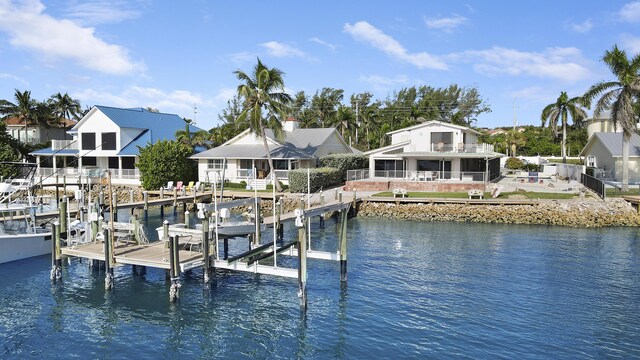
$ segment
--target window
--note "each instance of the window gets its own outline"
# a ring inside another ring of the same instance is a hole
[[[374,164],[375,170],[375,176],[386,177],[393,177],[400,178],[404,177],[405,164],[403,160],[380,160],[376,159]]]
[[[135,169],[135,157],[122,157],[121,159],[122,165],[122,169]]]
[[[591,167],[596,167],[596,159],[594,155],[588,155],[586,159],[586,166]]]
[[[278,160],[274,159],[273,162],[274,168],[277,170],[287,170],[288,168],[288,160]]]
[[[97,166],[97,158],[95,157],[82,157],[82,166]]]
[[[119,164],[118,157],[109,157],[108,160],[108,168],[111,169],[117,169],[119,168]]]
[[[81,133],[82,150],[94,150],[96,147],[96,140],[95,133]]]
[[[431,135],[431,143],[434,144],[442,143],[445,144],[452,144],[453,135],[452,132],[432,132]]]
[[[116,134],[115,132],[112,132],[108,133],[103,133],[101,134],[102,138],[102,150],[116,150]]]
[[[221,170],[224,168],[226,169],[227,168],[224,163],[224,160],[222,159],[209,159],[208,162],[208,169]]]

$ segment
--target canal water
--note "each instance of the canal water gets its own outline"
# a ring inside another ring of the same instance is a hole
[[[116,269],[115,292],[105,293],[103,273],[89,271],[87,264],[75,260],[63,268],[64,284],[53,287],[49,280],[50,258],[46,256],[0,265],[0,358],[93,359],[261,358],[268,359],[470,358],[477,359],[514,358],[523,359],[640,358],[640,230],[633,228],[593,229],[512,225],[408,222],[374,219],[351,219],[348,226],[348,284],[339,284],[339,263],[309,260],[308,311],[300,312],[296,280],[242,273],[217,273],[215,287],[204,293],[201,283],[202,271],[183,275],[180,301],[173,306],[168,300],[168,285],[163,271],[148,269],[146,275],[134,275],[128,266]],[[329,220],[324,230],[313,224],[314,249],[336,249],[335,222]],[[161,223],[158,215],[152,215],[147,223],[149,232]],[[294,259],[282,259],[281,265],[295,265]],[[287,237],[294,236],[295,229],[287,229]]]

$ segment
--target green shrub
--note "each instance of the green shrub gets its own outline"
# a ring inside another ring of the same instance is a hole
[[[359,169],[368,168],[368,157],[363,155],[353,154],[330,154],[332,155],[327,155],[320,158],[320,162],[323,167],[329,167],[338,169],[340,172],[342,180],[346,180],[347,172],[349,170],[355,170]]]
[[[523,161],[519,159],[514,157],[511,157],[507,159],[505,164],[505,168],[517,170],[518,169],[524,169],[524,165]]]
[[[309,169],[309,173],[311,192],[315,192],[321,189],[326,188],[340,184],[342,182],[341,171],[335,168],[324,167],[322,168]],[[292,193],[307,193],[307,169],[298,169],[289,171],[289,188]]]
[[[136,166],[140,171],[140,180],[144,189],[157,189],[165,185],[169,181],[184,181],[185,183],[197,180],[197,164],[189,158],[193,153],[193,148],[180,142],[175,141],[161,140],[152,145],[150,144],[144,147],[139,147],[139,160]]]
[[[283,190],[285,190],[289,188],[288,185],[285,185],[280,181],[277,182],[280,184],[280,188]],[[267,184],[266,189],[268,190],[272,190],[273,188],[273,184]]]
[[[238,183],[228,182],[225,183],[225,188],[232,189],[246,189],[247,184],[246,181],[243,180]]]

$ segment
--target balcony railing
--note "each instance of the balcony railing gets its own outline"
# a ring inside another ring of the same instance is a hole
[[[494,146],[491,144],[457,144],[435,143],[431,143],[428,151],[433,152],[438,152],[471,153],[488,153],[494,151]]]
[[[52,140],[51,143],[52,149],[53,151],[60,150],[77,150],[78,148],[78,142],[75,140]]]
[[[53,168],[44,168],[40,167],[35,175],[45,177],[53,177],[57,175],[60,177],[65,176],[69,178],[77,178],[80,174],[84,177],[98,178],[104,176],[104,169],[94,168],[84,168],[80,173],[77,168],[59,168],[54,170]],[[140,179],[139,169],[110,169],[112,178],[121,179]]]
[[[451,181],[474,182],[485,182],[486,176],[485,172],[451,171],[416,171],[394,170],[376,170],[373,174],[373,178],[393,179],[422,182],[429,181]],[[349,170],[347,173],[347,180],[362,180],[371,178],[369,169],[361,169],[359,170]]]

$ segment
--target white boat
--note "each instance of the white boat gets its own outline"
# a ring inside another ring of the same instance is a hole
[[[18,204],[0,204],[0,264],[42,255],[50,254],[52,250],[52,232],[48,229],[42,228],[35,225],[34,216],[35,208],[34,206]]]
[[[50,229],[36,226],[35,219],[36,208],[31,191],[33,175],[36,164],[3,162],[1,163],[20,167],[28,177],[8,180],[0,185],[0,264],[42,255],[50,254],[52,250],[52,233]]]

